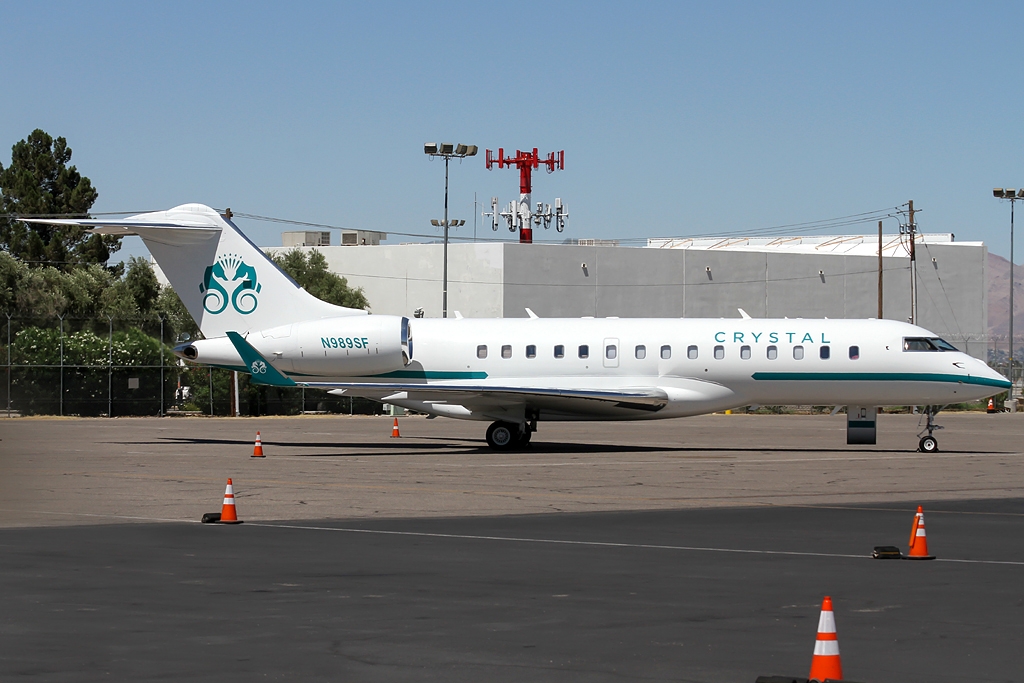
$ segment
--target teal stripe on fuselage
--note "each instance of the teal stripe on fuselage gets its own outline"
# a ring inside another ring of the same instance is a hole
[[[1011,385],[1009,381],[966,375],[960,375],[937,373],[892,373],[852,372],[848,373],[840,372],[755,372],[752,376],[753,380],[766,381],[870,381],[937,382],[960,383],[1009,389]]]
[[[449,380],[476,379],[486,379],[488,376],[486,372],[444,371],[403,370],[370,376],[373,378],[388,379],[396,378],[405,379],[426,379]]]
[[[432,380],[485,379],[489,376],[485,372],[433,371],[414,370],[401,370],[382,374],[367,376],[374,379],[428,379]],[[213,365],[213,367],[249,374],[251,370],[244,366]],[[304,373],[290,372],[283,372],[282,374],[289,377],[304,377],[308,376],[317,377],[322,376]]]

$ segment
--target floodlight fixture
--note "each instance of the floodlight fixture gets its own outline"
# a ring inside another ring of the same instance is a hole
[[[997,198],[1003,198],[1004,196],[1004,189],[1002,188],[994,188],[993,191],[993,196]]]
[[[463,158],[476,155],[478,149],[476,145],[457,144],[448,142],[436,143],[430,142],[424,144],[424,153],[431,156],[442,157],[445,163],[444,219],[440,220],[431,219],[431,224],[435,227],[444,227],[443,254],[442,312],[443,317],[447,318],[447,301],[448,279],[447,275],[449,228],[464,225],[465,220],[448,220],[449,168],[449,163],[452,158]]]

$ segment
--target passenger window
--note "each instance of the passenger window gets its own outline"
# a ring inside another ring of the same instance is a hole
[[[564,345],[554,345],[554,358],[564,358]]]
[[[526,345],[526,358],[536,358],[536,345]]]
[[[660,352],[661,358],[666,360],[671,358],[671,345],[662,345]]]
[[[724,346],[718,345],[714,347],[714,358],[718,360],[724,359],[725,355]]]
[[[803,346],[794,346],[793,351],[793,358],[796,360],[800,360],[804,358],[804,350]]]
[[[698,358],[698,347],[695,345],[690,345],[687,350],[687,357],[692,360]]]
[[[751,355],[751,348],[747,345],[743,345],[740,350],[740,355],[741,359],[745,360],[750,359]]]
[[[646,349],[644,345],[637,345],[635,349],[635,355],[636,359],[645,359],[646,355]]]
[[[769,360],[773,360],[777,359],[778,355],[778,351],[777,346],[773,345],[767,347],[767,357]]]
[[[849,346],[849,357],[851,360],[855,360],[859,359],[859,346]]]
[[[486,345],[477,345],[477,357],[480,359],[484,359],[487,357],[487,353],[488,349]]]
[[[507,359],[512,357],[512,349],[511,345],[503,345],[501,348],[501,357]]]
[[[819,356],[821,360],[826,360],[830,358],[830,346],[824,345],[819,348]]]
[[[614,345],[607,345],[605,351],[605,355],[606,359],[615,359],[617,356],[617,347]]]
[[[578,348],[578,358],[585,359],[589,357],[589,345],[580,345]]]

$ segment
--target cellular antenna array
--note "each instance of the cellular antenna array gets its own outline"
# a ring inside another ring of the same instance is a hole
[[[482,215],[491,217],[493,231],[498,229],[500,219],[504,219],[510,232],[520,231],[520,243],[527,244],[532,243],[533,226],[542,226],[548,230],[553,222],[559,232],[563,231],[568,217],[568,213],[560,198],[556,198],[554,206],[538,202],[534,209],[531,204],[532,182],[532,171],[544,165],[549,173],[559,170],[564,170],[564,150],[549,153],[546,159],[541,159],[537,148],[525,152],[517,149],[515,156],[505,157],[503,148],[499,148],[496,157],[490,149],[486,150],[485,162],[488,170],[495,166],[499,168],[516,166],[520,172],[520,198],[518,202],[512,200],[504,211],[499,211],[499,201],[497,197],[491,198],[491,211]]]

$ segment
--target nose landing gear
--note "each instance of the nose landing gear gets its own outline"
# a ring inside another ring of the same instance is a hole
[[[943,429],[943,427],[934,423],[934,416],[941,410],[942,406],[925,406],[924,415],[926,419],[925,427],[917,434],[920,438],[918,451],[924,453],[934,453],[938,451],[938,444],[937,440],[933,435],[933,431]]]

